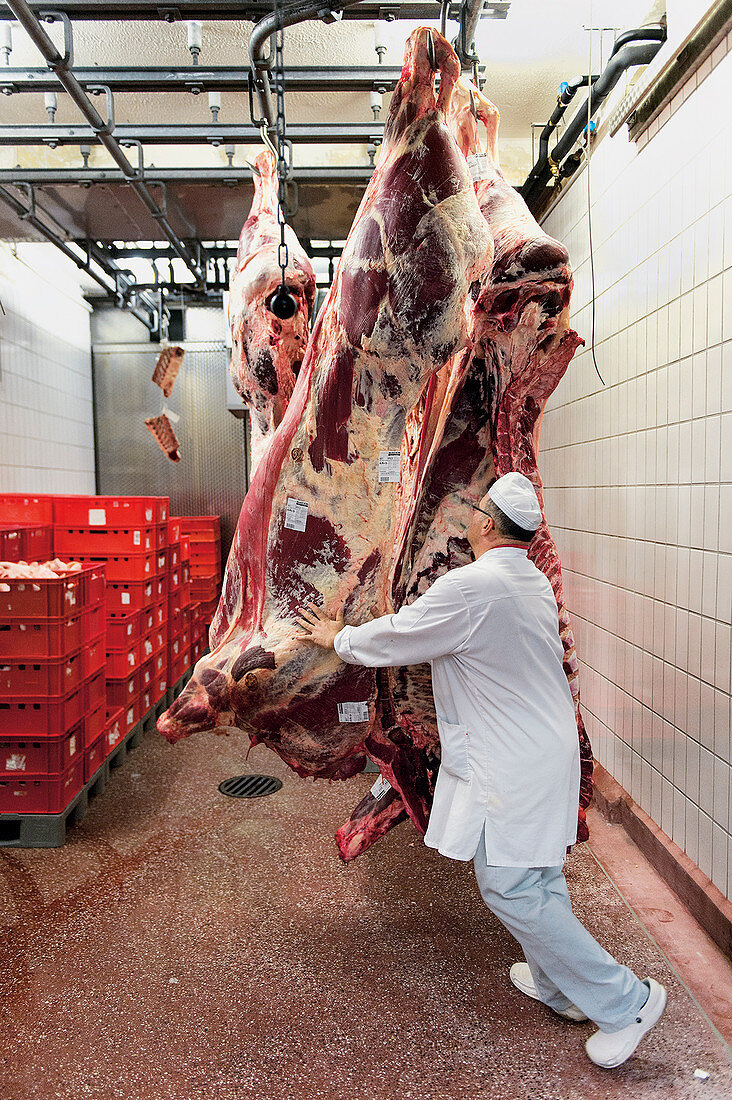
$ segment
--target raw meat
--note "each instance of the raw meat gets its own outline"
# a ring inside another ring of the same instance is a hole
[[[288,262],[285,274],[285,284],[299,306],[292,319],[280,320],[269,310],[269,303],[282,278],[278,260],[280,229],[278,218],[278,184],[273,154],[265,149],[256,159],[254,180],[255,194],[249,216],[241,232],[236,263],[230,279],[229,320],[232,337],[231,373],[235,388],[250,409],[250,428],[251,472],[256,469],[272,431],[280,424],[291,397],[307,346],[310,320],[315,300],[316,278],[310,261],[292,229],[286,226]]]
[[[456,139],[476,175],[476,192],[495,245],[495,258],[474,290],[471,345],[447,367],[412,415],[405,439],[405,459],[416,468],[402,511],[392,574],[392,598],[396,607],[419,596],[445,571],[473,560],[465,535],[471,512],[459,497],[480,501],[491,478],[518,469],[533,481],[543,508],[542,486],[536,460],[541,412],[581,341],[569,326],[568,309],[573,282],[566,248],[542,232],[516,191],[507,183],[499,167],[497,153],[498,110],[474,88],[457,85],[451,120]],[[388,672],[388,690],[400,724],[408,730],[410,747],[424,746],[423,757],[402,747],[399,789],[423,790],[427,810],[432,789],[425,790],[424,775],[434,775],[435,737],[429,666],[418,666]],[[582,769],[578,839],[587,839],[584,810],[592,797],[592,754],[579,707],[578,661],[563,592],[558,552],[544,520],[530,547],[530,556],[551,582],[558,605],[565,669],[575,702]],[[367,795],[336,836],[344,859],[354,858],[394,823],[400,802],[391,797]],[[411,763],[415,776],[404,775]],[[378,760],[378,745],[370,746]]]
[[[145,418],[145,425],[152,434],[163,452],[174,462],[180,461],[180,446],[169,419],[165,413],[157,417]]]
[[[165,397],[169,397],[181,367],[185,353],[184,348],[177,346],[169,346],[162,349],[158,358],[152,378],[153,382],[161,388]]]
[[[360,770],[374,738],[386,742],[381,755],[396,749],[391,735],[409,748],[407,733],[379,700],[384,677],[375,670],[341,664],[336,656],[294,639],[296,607],[324,593],[329,610],[344,603],[347,621],[357,623],[390,610],[391,547],[399,518],[395,484],[379,480],[380,459],[400,450],[406,419],[427,382],[467,341],[466,301],[471,282],[484,268],[492,244],[463,158],[445,123],[460,64],[447,41],[422,27],[409,38],[402,76],[392,98],[380,159],[354,223],[327,302],[319,318],[285,416],[270,440],[245,500],[228,563],[223,592],[211,633],[211,654],[200,661],[186,690],[157,725],[171,742],[194,731],[236,724],[275,750],[298,774],[344,778]],[[422,829],[430,776],[423,766],[413,813]],[[337,704],[358,704],[349,716],[341,710],[340,721]],[[435,93],[435,66],[441,77],[439,95]],[[398,762],[386,775],[397,782]],[[432,35],[435,65],[429,60]]]

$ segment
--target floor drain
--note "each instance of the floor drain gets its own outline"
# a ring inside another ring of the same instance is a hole
[[[250,775],[236,776],[223,781],[218,788],[221,793],[228,796],[239,798],[254,798],[272,794],[282,788],[282,782],[278,779],[268,775]]]

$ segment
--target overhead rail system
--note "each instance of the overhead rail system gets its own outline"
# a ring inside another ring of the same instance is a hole
[[[227,242],[237,237],[253,191],[248,167],[233,164],[237,146],[259,145],[264,127],[272,136],[275,120],[271,74],[276,19],[272,2],[182,0],[175,4],[94,0],[63,0],[48,6],[21,0],[8,0],[0,5],[0,27],[16,19],[44,59],[46,67],[11,66],[11,31],[3,31],[5,65],[0,64],[0,95],[45,94],[50,123],[0,126],[0,147],[78,147],[80,164],[55,168],[15,167],[0,170],[0,234],[13,239],[44,239],[54,244],[101,287],[117,305],[131,310],[153,332],[160,332],[166,295],[205,300],[221,295],[222,265],[234,251],[224,243],[211,252],[211,239]],[[370,92],[374,118],[368,121],[288,125],[289,171],[296,198],[294,224],[302,239],[343,239],[371,175],[384,123],[378,119],[380,97],[394,90],[401,69],[384,64],[385,47],[379,45],[379,24],[401,19],[458,25],[454,44],[464,68],[480,81],[473,41],[480,18],[505,19],[511,0],[470,0],[431,2],[401,0],[382,5],[364,0],[300,0],[285,5],[280,19],[287,28],[311,19],[331,23],[341,19],[375,22],[378,64],[341,66],[291,66],[285,70],[285,92]],[[191,66],[75,66],[72,23],[76,20],[188,22]],[[209,95],[210,123],[116,123],[115,95],[168,92]],[[199,64],[202,21],[252,21],[248,58],[239,66],[209,66]],[[223,147],[230,164],[218,167],[153,167],[149,149],[163,145]],[[366,146],[368,165],[295,167],[292,162],[293,144]],[[166,259],[170,277],[161,279],[154,262],[150,284],[138,284],[130,271],[119,265],[133,253],[108,242],[162,241],[152,260]],[[250,118],[235,123],[218,121],[222,91],[247,95]],[[66,125],[55,121],[57,94],[66,92],[84,121]],[[114,163],[109,167],[88,164],[93,148],[102,145]],[[49,22],[63,25],[63,46],[57,48],[44,27]],[[183,262],[189,275],[184,279],[172,268],[175,260]],[[100,97],[106,108],[98,110],[91,97]],[[332,264],[337,249],[324,251]]]

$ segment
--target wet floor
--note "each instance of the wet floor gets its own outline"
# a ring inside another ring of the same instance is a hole
[[[607,1097],[732,1098],[729,1050],[584,845],[570,857],[567,874],[576,912],[606,947],[641,976],[651,974],[669,988],[667,1013],[623,1068],[605,1072],[588,1062],[582,1045],[594,1027],[563,1022],[510,986],[506,971],[519,956],[517,946],[481,903],[471,868],[427,851],[409,823],[400,826],[351,866],[338,860],[332,835],[375,778],[365,775],[334,785],[301,781],[264,748],[254,749],[245,763],[246,738],[201,735],[172,747],[150,732],[59,850],[0,850],[0,911],[4,925],[0,953],[0,1097],[4,1100],[231,1100],[254,1097],[270,1100],[478,1100],[593,1100]],[[283,779],[282,791],[252,802],[220,796],[217,783],[243,771],[262,771]]]

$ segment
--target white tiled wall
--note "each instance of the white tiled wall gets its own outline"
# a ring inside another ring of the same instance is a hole
[[[728,897],[732,892],[730,737],[730,628],[732,592],[732,116],[719,105],[732,101],[732,56],[728,53],[677,105],[641,148],[628,141],[625,127],[614,137],[601,139],[591,159],[591,206],[596,285],[596,357],[606,385],[599,383],[588,347],[580,350],[549,403],[543,422],[540,468],[545,481],[548,519],[558,542],[581,663],[584,710],[596,757]],[[584,170],[545,219],[544,228],[568,246],[575,271],[573,325],[590,345],[591,319],[587,178]]]
[[[16,255],[10,246],[0,243],[0,396],[0,491],[93,493],[95,488],[89,307],[82,298],[75,266],[50,245],[18,245]]]

